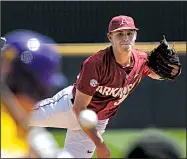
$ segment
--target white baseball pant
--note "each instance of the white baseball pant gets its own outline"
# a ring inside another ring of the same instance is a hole
[[[51,98],[46,99],[39,102],[34,109],[34,111],[32,112],[30,124],[32,126],[45,127],[66,128],[67,130],[63,152],[67,151],[75,158],[90,158],[92,157],[95,150],[95,146],[91,139],[88,138],[86,134],[82,131],[77,120],[72,108],[73,106],[72,101],[71,103],[72,96],[72,92],[73,86],[69,86],[56,94],[56,95]],[[103,134],[108,123],[108,119],[104,120],[99,120],[98,124],[95,128],[101,133],[99,134]]]

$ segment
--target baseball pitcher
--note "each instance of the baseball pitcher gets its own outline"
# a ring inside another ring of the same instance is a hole
[[[107,37],[108,36],[111,46],[99,51],[95,54],[87,58],[82,64],[79,76],[75,84],[64,89],[52,97],[39,102],[33,110],[31,124],[32,126],[48,127],[67,128],[67,132],[66,136],[64,149],[71,153],[74,157],[83,158],[91,158],[95,150],[97,154],[98,158],[110,158],[110,152],[102,137],[108,122],[110,118],[116,114],[121,104],[135,89],[143,78],[148,76],[154,79],[163,80],[163,79],[170,80],[174,80],[180,75],[181,69],[179,58],[174,50],[169,47],[165,39],[162,40],[157,48],[152,51],[150,55],[140,50],[134,48],[134,46],[137,35],[138,28],[136,28],[133,18],[123,15],[113,17],[109,24]],[[86,109],[90,109],[96,112],[99,120],[98,124],[95,129],[86,130],[80,126],[77,120],[81,111]]]

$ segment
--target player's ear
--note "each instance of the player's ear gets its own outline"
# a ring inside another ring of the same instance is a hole
[[[136,41],[137,35],[137,31],[135,31],[133,39],[133,41]]]
[[[137,31],[135,31],[134,37],[134,41],[136,41],[137,37]]]
[[[110,42],[111,42],[111,33],[107,33],[107,36]]]

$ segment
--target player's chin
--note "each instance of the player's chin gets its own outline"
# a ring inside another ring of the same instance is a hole
[[[132,46],[130,45],[121,45],[121,50],[125,52],[127,52],[128,50],[128,52],[132,50]]]

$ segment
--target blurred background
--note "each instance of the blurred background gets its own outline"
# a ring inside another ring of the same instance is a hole
[[[12,30],[21,29],[29,29],[49,36],[57,42],[57,48],[61,57],[61,64],[58,69],[62,73],[57,82],[57,86],[54,90],[53,94],[67,86],[73,84],[76,80],[82,61],[92,54],[109,45],[107,37],[108,24],[113,16],[120,15],[128,15],[134,18],[136,26],[140,29],[138,33],[137,43],[135,47],[143,50],[149,52],[158,45],[163,33],[165,34],[167,39],[171,45],[175,42],[174,48],[178,51],[182,66],[182,75],[175,81],[156,81],[148,78],[144,79],[134,93],[123,102],[117,115],[110,120],[104,137],[112,152],[112,157],[119,157],[124,154],[130,141],[142,133],[142,130],[149,128],[157,128],[174,137],[180,145],[182,150],[182,156],[186,158],[186,74],[186,52],[187,30],[187,2],[183,1],[160,2],[136,2],[134,1],[130,2],[126,1],[122,2],[88,1],[52,1],[40,2],[36,1],[30,2],[23,2],[5,1],[1,3],[1,36]],[[64,144],[65,130],[59,129],[50,129],[61,147]]]

